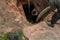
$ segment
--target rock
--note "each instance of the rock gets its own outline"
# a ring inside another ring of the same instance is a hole
[[[27,27],[23,29],[24,35],[30,39],[28,40],[60,40],[60,31],[59,33],[60,29],[60,28],[56,27],[52,28],[52,27],[47,26],[46,22],[41,22],[41,23],[31,26]]]

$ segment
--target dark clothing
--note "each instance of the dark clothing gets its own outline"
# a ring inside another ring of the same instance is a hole
[[[50,4],[51,8],[52,9],[56,9],[56,7],[59,11],[60,9],[60,0],[49,0],[49,1],[51,5]]]
[[[55,13],[52,17],[51,24],[54,25],[60,18],[60,16],[57,14],[60,14],[60,13]]]
[[[58,10],[59,11],[52,16],[51,25],[54,25],[60,18],[60,0],[49,0],[49,1],[51,4],[51,9],[56,9],[57,8]]]

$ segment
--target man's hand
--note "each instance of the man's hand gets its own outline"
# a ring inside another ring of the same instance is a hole
[[[58,9],[56,9],[52,11],[55,13],[57,13]]]

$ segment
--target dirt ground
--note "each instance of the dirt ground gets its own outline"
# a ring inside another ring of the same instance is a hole
[[[28,39],[29,37],[29,40],[60,40],[60,19],[57,23],[57,25],[56,23],[54,28],[52,28],[47,25],[47,21],[50,21],[52,16],[54,13],[53,12],[49,12],[51,13],[45,18],[43,18],[45,19],[37,24],[32,24],[27,21],[23,10],[22,5],[21,5],[17,8],[15,4],[16,4],[16,0],[10,0],[12,1],[8,0],[0,0],[0,35],[4,35],[2,34],[9,32],[13,31],[11,32],[18,30],[18,29],[22,29],[24,34]]]

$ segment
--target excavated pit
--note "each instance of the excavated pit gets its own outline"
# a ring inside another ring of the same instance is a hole
[[[31,22],[31,23],[36,23],[36,18],[37,18],[37,15],[32,15],[36,13],[36,11],[33,11],[34,8],[34,5],[33,4],[30,4],[30,9],[29,9],[28,4],[23,4],[23,8],[25,13],[26,18],[29,22]],[[32,11],[34,12],[32,13]],[[30,11],[29,11],[30,10]]]

